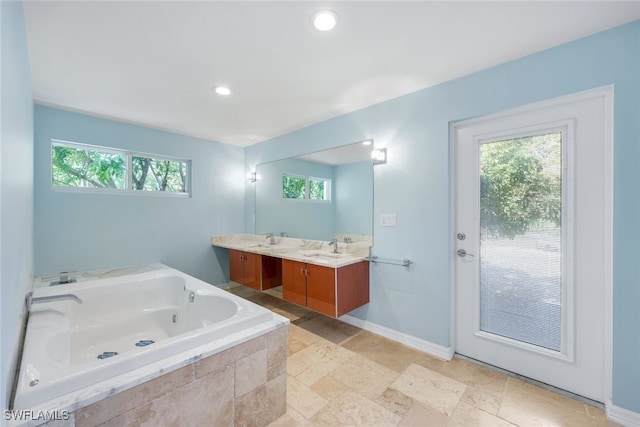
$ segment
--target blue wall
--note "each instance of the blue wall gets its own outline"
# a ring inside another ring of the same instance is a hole
[[[372,229],[373,185],[373,178],[372,161],[366,161],[335,166],[335,180],[336,184],[332,196],[334,203],[334,228],[336,233],[351,234],[371,235]]]
[[[449,268],[452,256],[449,244],[449,124],[453,121],[484,115],[580,91],[615,84],[615,143],[613,333],[613,404],[640,413],[640,266],[637,246],[640,239],[640,42],[640,20],[626,25],[507,63],[452,81],[332,119],[246,148],[246,169],[251,170],[258,163],[317,151],[364,139],[374,139],[377,146],[388,146],[388,164],[374,167],[374,254],[383,257],[415,260],[410,269],[379,266],[372,267],[370,304],[352,313],[358,317],[442,346],[450,346],[451,285]],[[397,213],[398,227],[382,229],[379,224],[380,213]],[[245,202],[247,214],[253,211],[252,188],[247,187]],[[246,216],[247,231],[252,229],[251,215]]]
[[[0,157],[0,235],[1,239],[0,254],[0,300],[1,326],[0,359],[0,401],[3,408],[8,408],[8,402],[16,361],[20,330],[24,321],[24,297],[31,284],[34,258],[33,251],[33,105],[29,61],[22,3],[1,1],[0,6],[1,74]]]
[[[244,153],[242,148],[41,106],[35,106],[35,276],[45,275],[65,270],[83,270],[161,262],[213,284],[224,283],[228,268],[225,251],[213,251],[210,240],[211,235],[244,232]],[[130,150],[192,160],[192,197],[186,198],[157,195],[100,194],[54,191],[51,185],[51,139],[55,139]]]

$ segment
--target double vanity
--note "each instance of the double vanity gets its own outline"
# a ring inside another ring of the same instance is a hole
[[[282,295],[284,300],[303,306],[331,317],[339,317],[369,302],[369,263],[370,241],[354,241],[350,238],[346,239],[349,243],[339,241],[331,243],[322,241],[248,234],[212,236],[212,245],[229,249],[229,268],[231,281],[262,291],[282,286]]]

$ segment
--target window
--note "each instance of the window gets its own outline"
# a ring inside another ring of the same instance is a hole
[[[321,178],[309,178],[308,182],[309,184],[309,199],[314,200],[329,200],[329,196],[330,180]]]
[[[290,175],[284,174],[282,180],[283,198],[288,199],[304,199],[322,201],[330,201],[330,193],[331,179],[300,176]]]
[[[190,191],[189,179],[190,173],[190,161],[137,153],[120,150],[59,141],[52,141],[52,183],[54,187],[83,189],[87,191],[130,191],[136,193],[142,192],[171,193],[178,195],[188,195]]]
[[[282,184],[283,192],[283,197],[290,199],[304,199],[306,194],[306,178],[286,175],[283,175],[283,180]]]

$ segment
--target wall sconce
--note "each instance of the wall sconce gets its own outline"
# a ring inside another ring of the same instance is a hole
[[[387,148],[379,148],[381,149],[376,149],[372,150],[371,155],[373,162],[374,165],[383,164],[387,163]]]
[[[257,179],[257,174],[254,170],[254,172],[250,172],[247,176],[247,178],[250,182],[254,183],[256,182],[258,178]]]

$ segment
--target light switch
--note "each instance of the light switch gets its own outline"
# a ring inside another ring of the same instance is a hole
[[[381,217],[381,226],[386,227],[396,227],[396,214],[382,214]]]

